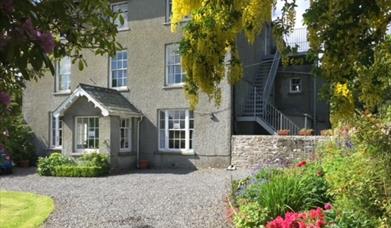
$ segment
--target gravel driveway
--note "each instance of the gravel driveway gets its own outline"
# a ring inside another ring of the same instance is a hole
[[[171,170],[150,170],[142,172],[98,178],[77,178],[41,177],[36,174],[33,169],[18,169],[15,174],[8,176],[0,176],[0,190],[25,191],[43,194],[51,196],[55,199],[56,207],[55,212],[49,218],[45,227],[160,227],[229,227],[225,222],[223,197],[227,194],[231,178],[243,177],[249,172],[245,171],[235,171],[231,172],[218,169],[209,169],[191,172]]]

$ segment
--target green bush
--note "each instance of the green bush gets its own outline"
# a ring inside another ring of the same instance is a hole
[[[101,167],[93,166],[73,165],[61,165],[63,166],[59,166],[55,167],[55,175],[61,177],[93,177],[102,176],[106,174],[105,170],[101,170],[103,169]]]
[[[5,142],[5,147],[10,153],[14,161],[17,162],[24,160],[29,160],[32,162],[34,162],[36,158],[35,155],[35,148],[32,142],[33,140],[33,134],[30,128],[25,123],[22,115],[19,115],[12,119],[7,128],[9,136]]]
[[[42,176],[51,176],[74,177],[91,177],[107,175],[109,172],[110,164],[109,166],[108,156],[104,154],[94,153],[85,154],[80,159],[76,160],[71,159],[59,153],[53,153],[48,157],[44,158],[40,158],[38,162],[38,174]]]
[[[81,163],[87,166],[94,166],[98,167],[103,171],[106,173],[104,174],[108,173],[110,168],[109,159],[108,155],[100,153],[86,153],[88,154],[84,154],[80,159]]]
[[[70,165],[75,164],[75,161],[65,156],[60,153],[52,153],[51,155],[47,157],[43,157],[39,158],[38,162],[37,171],[39,175],[44,176],[55,176],[55,167],[61,166],[64,165]]]
[[[325,178],[330,186],[329,192],[335,199],[334,203],[337,214],[336,220],[338,224],[358,224],[354,227],[380,227],[380,223],[390,221],[391,216],[389,208],[391,207],[391,183],[387,161],[380,157],[374,156],[372,152],[369,153],[367,149],[368,145],[363,146],[356,142],[354,151],[348,150],[338,146],[334,143],[330,143],[323,147],[322,162],[325,173]]]
[[[259,224],[265,224],[269,219],[284,215],[288,211],[301,211],[323,206],[326,203],[331,201],[327,193],[327,184],[322,176],[323,172],[318,164],[312,164],[305,167],[287,169],[282,171],[277,170],[271,171],[262,171],[256,175],[256,179],[255,183],[249,185],[242,195],[238,196],[238,201],[241,209],[244,205],[246,205],[253,209],[257,204],[259,207],[256,212],[252,212],[246,215],[246,211],[251,212],[249,208],[244,207],[246,210],[241,212],[239,220],[237,220],[244,224],[256,220],[255,215],[259,218],[259,212],[262,212],[262,216],[265,220],[259,221]],[[248,205],[247,204],[256,202],[256,204]]]
[[[235,227],[240,228],[250,228],[263,227],[264,223],[264,221],[268,221],[272,219],[273,218],[268,215],[268,210],[267,208],[263,208],[256,202],[250,202],[240,206],[238,214],[235,216],[233,221],[235,225]]]

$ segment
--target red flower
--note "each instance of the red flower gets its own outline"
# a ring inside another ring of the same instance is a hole
[[[297,167],[302,167],[306,166],[307,162],[306,161],[302,161],[296,164]]]
[[[326,226],[325,216],[322,208],[316,208],[318,209],[309,210],[311,211],[301,213],[291,212],[287,212],[285,215],[285,219],[280,216],[279,216],[274,220],[267,223],[266,227],[269,228],[322,228]]]

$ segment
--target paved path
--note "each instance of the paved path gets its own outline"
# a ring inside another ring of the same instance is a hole
[[[25,191],[43,194],[51,196],[55,199],[56,207],[55,212],[49,218],[44,227],[136,227],[140,228],[155,227],[211,227],[216,228],[229,226],[225,223],[224,212],[224,204],[223,199],[229,190],[229,185],[231,178],[243,177],[249,173],[245,171],[235,171],[231,172],[217,169],[210,169],[191,172],[171,170],[150,170],[142,172],[98,178],[77,178],[41,177],[36,174],[33,169],[19,169],[11,176],[0,176],[0,190]]]

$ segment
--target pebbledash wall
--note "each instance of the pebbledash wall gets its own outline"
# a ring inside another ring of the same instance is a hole
[[[272,136],[250,135],[234,135],[232,138],[231,147],[232,157],[231,164],[239,168],[271,167],[269,166],[278,167],[282,167],[287,166],[297,161],[314,158],[317,145],[330,139],[329,137],[317,136]]]

